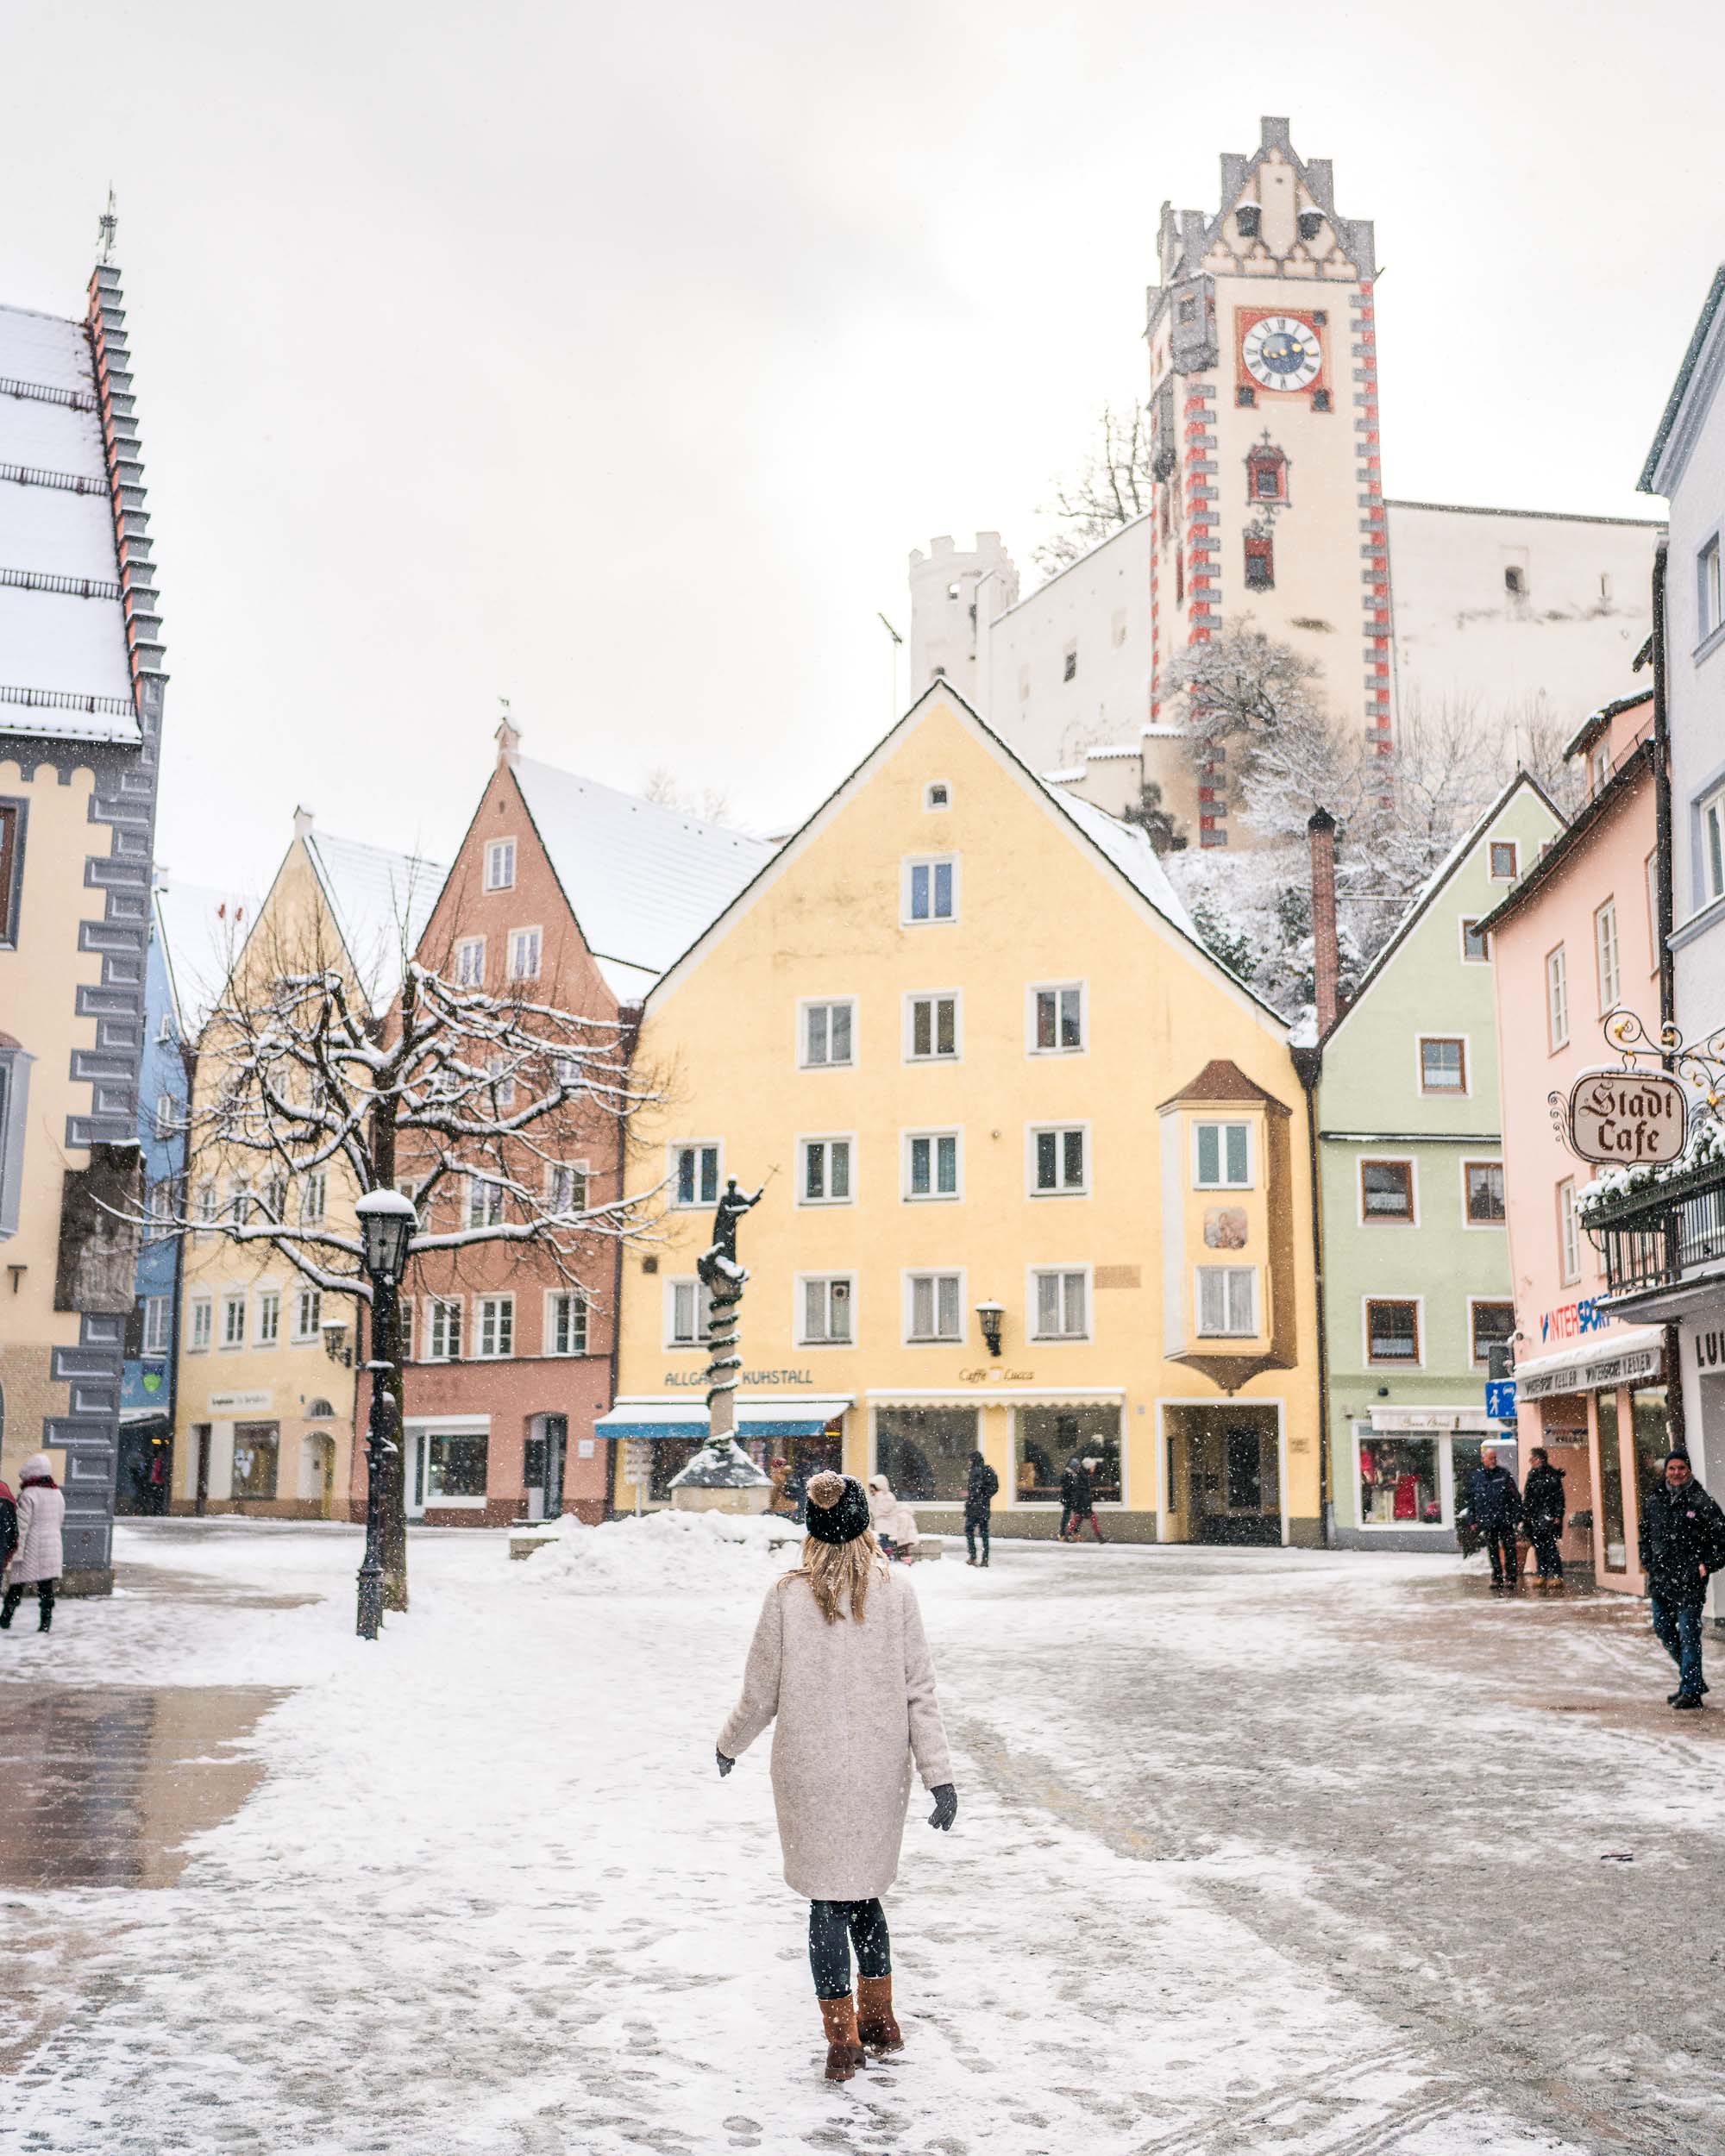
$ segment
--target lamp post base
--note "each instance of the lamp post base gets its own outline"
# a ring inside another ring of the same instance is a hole
[[[384,1569],[380,1559],[369,1556],[359,1570],[356,1633],[361,1639],[375,1641],[382,1626],[384,1601]]]

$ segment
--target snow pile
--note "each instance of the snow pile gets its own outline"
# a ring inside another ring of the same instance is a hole
[[[529,1580],[577,1594],[657,1594],[668,1590],[757,1590],[794,1562],[804,1539],[804,1530],[781,1515],[740,1516],[717,1512],[666,1509],[589,1527],[568,1515],[560,1521],[555,1539],[532,1557],[525,1568]]]

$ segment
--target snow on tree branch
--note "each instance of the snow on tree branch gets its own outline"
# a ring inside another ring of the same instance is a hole
[[[1153,480],[1151,465],[1151,418],[1146,408],[1135,401],[1123,412],[1105,405],[1101,415],[1101,436],[1076,474],[1056,484],[1054,499],[1038,512],[1056,520],[1056,529],[1033,549],[1033,560],[1045,575],[1053,575],[1146,511],[1151,505]]]

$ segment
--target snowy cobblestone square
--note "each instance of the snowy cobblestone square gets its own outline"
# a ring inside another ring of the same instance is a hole
[[[957,1832],[932,1835],[914,1804],[890,1913],[906,2053],[837,2089],[825,2084],[799,1904],[781,1878],[762,1745],[720,1784],[711,1758],[773,1558],[625,1523],[516,1565],[492,1533],[416,1535],[413,1609],[369,1650],[352,1637],[353,1532],[214,1521],[125,1530],[116,1599],[69,1606],[50,1641],[14,1633],[0,1664],[0,1714],[127,1690],[132,1704],[94,1783],[85,1831],[166,1884],[32,1881],[32,1764],[23,1761],[1,1852],[0,1942],[10,2016],[0,2052],[0,2147],[55,2156],[217,2151],[541,2153],[755,2149],[1339,2156],[1716,2151],[1725,2121],[1717,2002],[1720,1827],[1716,1716],[1670,1720],[1667,1672],[1634,1604],[1489,1602],[1447,1558],[997,1548],[986,1576],[949,1559],[916,1571],[962,1797]],[[220,1701],[254,1702],[223,1736]]]

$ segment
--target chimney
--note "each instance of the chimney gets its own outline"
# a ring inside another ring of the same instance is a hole
[[[302,805],[296,807],[293,815],[293,828],[296,839],[303,840],[309,836],[313,828],[315,819],[314,812],[310,808]]]
[[[1310,846],[1312,918],[1314,953],[1314,993],[1318,1037],[1320,1042],[1336,1022],[1339,1012],[1339,963],[1337,924],[1335,868],[1335,819],[1321,806],[1310,816],[1308,827]]]
[[[522,731],[512,721],[508,710],[507,699],[504,699],[504,711],[494,736],[498,743],[498,763],[499,768],[514,768],[518,762]]]

